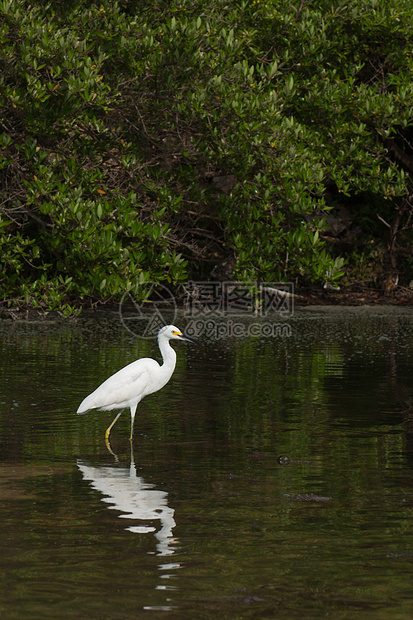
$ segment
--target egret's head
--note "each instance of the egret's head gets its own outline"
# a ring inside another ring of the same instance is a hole
[[[193,342],[199,344],[198,341],[184,334],[176,327],[172,325],[169,325],[162,328],[161,329],[158,334],[158,338],[165,338],[169,340],[172,339],[184,340]]]

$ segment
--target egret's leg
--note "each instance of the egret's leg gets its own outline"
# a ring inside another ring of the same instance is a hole
[[[136,403],[135,405],[130,407],[131,417],[131,427],[130,442],[134,441],[133,440],[134,428],[134,421],[137,405]]]
[[[130,438],[129,438],[131,443],[133,442],[134,428],[134,417],[132,417],[131,420],[131,431]]]
[[[105,444],[108,450],[112,455],[114,458],[116,463],[119,463],[119,459],[117,455],[112,449],[109,438],[105,437]]]
[[[105,433],[105,440],[108,441],[110,436],[111,430],[114,425],[119,418],[123,411],[123,410],[119,412],[113,421],[107,429]]]

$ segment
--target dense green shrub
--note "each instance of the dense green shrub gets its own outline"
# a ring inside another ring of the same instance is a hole
[[[136,2],[33,2],[6,0],[0,1],[0,145],[3,153],[0,165],[0,249],[2,260],[0,295],[5,301],[69,309],[83,300],[117,299],[137,282],[154,281],[176,284],[190,278],[207,277],[217,261],[233,256],[232,277],[244,280],[335,282],[343,273],[343,258],[330,255],[323,237],[323,216],[333,205],[326,200],[326,187],[332,188],[336,198],[364,193],[389,202],[394,218],[389,224],[394,264],[397,234],[410,234],[411,201],[413,85],[411,81],[413,8],[408,0],[353,0],[348,3],[259,1]],[[220,194],[211,179],[221,176],[235,178],[231,190]]]

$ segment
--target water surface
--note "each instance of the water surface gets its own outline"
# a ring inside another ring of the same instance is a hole
[[[375,620],[407,620],[413,617],[413,380],[413,313],[398,308],[318,309],[307,308],[290,317],[291,337],[266,338],[205,338],[201,346],[177,343],[178,365],[170,384],[138,405],[133,449],[129,445],[130,416],[125,412],[112,431],[112,455],[105,446],[104,431],[114,416],[112,412],[75,413],[81,399],[112,373],[141,355],[159,358],[156,342],[136,339],[123,328],[116,314],[66,321],[0,322],[2,388],[0,398],[0,521],[2,525],[0,615],[6,618],[155,618],[339,618]]]

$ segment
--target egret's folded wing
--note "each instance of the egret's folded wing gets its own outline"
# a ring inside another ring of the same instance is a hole
[[[90,409],[101,408],[106,410],[120,408],[129,406],[131,400],[139,401],[145,394],[149,384],[151,375],[148,368],[142,364],[143,360],[138,360],[122,369],[110,377],[93,392],[83,400],[78,409],[77,413],[84,413]]]

